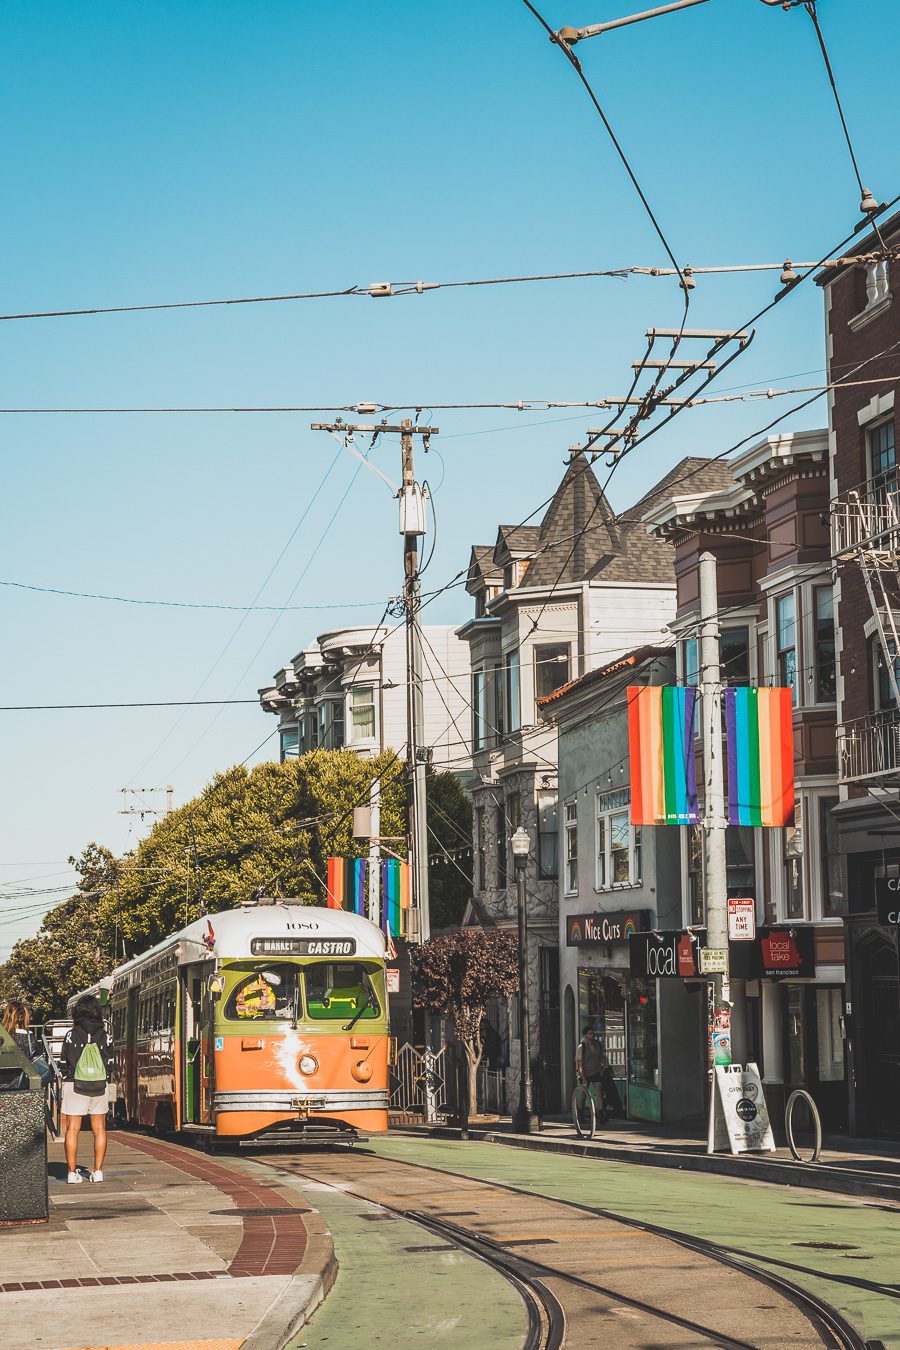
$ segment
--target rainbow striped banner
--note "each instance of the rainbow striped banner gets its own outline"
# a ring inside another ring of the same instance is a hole
[[[788,688],[740,688],[725,689],[728,766],[729,823],[736,825],[775,827],[792,825],[794,817],[794,767],[792,690]]]
[[[381,869],[381,926],[387,937],[397,937],[405,935],[404,911],[410,909],[410,887],[409,866],[407,862],[396,859],[382,860]]]
[[[693,730],[696,689],[692,687],[629,686],[627,690],[631,789],[631,821],[633,825],[684,825],[699,821],[694,759]]]
[[[366,915],[366,904],[365,899],[367,859],[361,858],[329,857],[327,861],[327,907],[333,909],[344,909],[362,916]]]

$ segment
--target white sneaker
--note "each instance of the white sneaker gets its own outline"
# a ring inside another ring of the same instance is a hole
[[[89,1173],[89,1180],[93,1183],[101,1183],[104,1179],[102,1170],[97,1170]]]
[[[81,1184],[84,1179],[78,1171],[73,1172],[69,1171],[67,1179],[67,1184]]]

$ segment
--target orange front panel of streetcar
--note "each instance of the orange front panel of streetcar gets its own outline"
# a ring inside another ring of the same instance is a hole
[[[306,963],[279,961],[232,962],[222,967],[226,985],[215,1016],[213,1114],[218,1134],[243,1137],[281,1126],[333,1123],[362,1133],[387,1130],[388,1078],[388,1030],[382,966],[372,961],[314,961]]]

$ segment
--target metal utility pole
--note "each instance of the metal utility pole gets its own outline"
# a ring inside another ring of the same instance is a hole
[[[534,1108],[531,1059],[528,938],[526,898],[526,872],[531,845],[530,836],[523,826],[519,826],[510,841],[514,860],[517,890],[518,945],[519,961],[519,1041],[520,1053],[518,1106],[513,1116],[513,1129],[518,1133],[530,1134],[541,1131],[540,1119]]]
[[[377,925],[381,926],[381,905],[380,874],[381,852],[379,840],[380,836],[380,805],[381,791],[380,782],[376,777],[370,787],[370,826],[368,899],[369,905],[369,919]]]
[[[709,1066],[711,1075],[716,1063],[727,1064],[731,1059],[731,1013],[728,947],[726,835],[727,818],[725,805],[722,718],[722,687],[720,681],[720,634],[715,556],[707,551],[699,559],[700,609],[700,685],[703,726],[703,760],[705,791],[703,832],[704,836],[705,909],[707,930],[706,947],[724,953],[724,970],[712,974],[712,994],[709,1033]]]
[[[416,436],[422,436],[425,450],[431,436],[439,434],[439,427],[418,427],[406,417],[398,424],[351,424],[338,419],[333,423],[313,423],[310,428],[344,436],[348,448],[390,487],[400,502],[400,533],[403,537],[404,576],[403,597],[406,628],[407,711],[408,841],[412,907],[418,917],[418,940],[423,943],[430,935],[426,798],[426,773],[420,620],[420,596],[418,538],[426,532],[426,500],[421,486],[416,482],[414,470],[414,444]],[[400,435],[402,479],[399,488],[378,469],[362,457],[351,441],[355,433]]]

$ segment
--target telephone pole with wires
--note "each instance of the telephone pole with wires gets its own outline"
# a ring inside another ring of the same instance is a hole
[[[421,436],[424,451],[428,450],[430,437],[439,434],[439,427],[416,425],[411,418],[403,418],[399,424],[369,424],[347,423],[338,417],[334,423],[312,423],[310,429],[327,431],[342,439],[346,448],[388,486],[400,504],[399,532],[403,538],[404,579],[401,604],[406,626],[407,706],[408,852],[410,867],[411,910],[416,918],[408,935],[411,940],[425,942],[430,935],[426,777],[429,747],[425,744],[421,623],[421,598],[418,541],[427,531],[427,491],[415,479],[414,456],[415,436]],[[370,434],[374,440],[381,435],[399,435],[401,444],[401,482],[399,486],[360,453],[353,440],[355,434]],[[359,412],[376,411],[376,405],[359,404]]]

